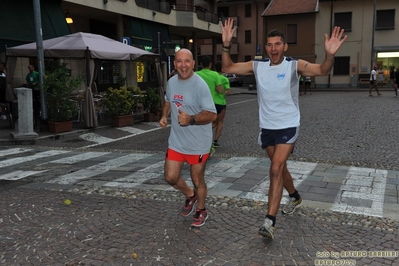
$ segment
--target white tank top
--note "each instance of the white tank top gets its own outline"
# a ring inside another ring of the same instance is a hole
[[[299,95],[299,78],[297,72],[297,60],[289,57],[285,57],[281,64],[274,66],[270,66],[270,59],[256,60],[253,61],[253,67],[256,80],[257,91],[259,107],[259,124],[260,128],[269,129],[283,129],[293,127],[298,127],[300,124],[300,115],[298,99]]]

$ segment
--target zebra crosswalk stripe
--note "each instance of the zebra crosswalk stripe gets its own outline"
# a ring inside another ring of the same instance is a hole
[[[133,163],[146,157],[151,156],[150,154],[130,154],[124,156],[106,161],[72,173],[60,176],[59,177],[49,181],[48,183],[68,184],[72,184],[78,181],[83,179],[87,179],[108,171],[115,168],[131,163]]]

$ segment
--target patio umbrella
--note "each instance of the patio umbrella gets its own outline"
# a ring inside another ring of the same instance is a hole
[[[146,51],[100,35],[88,33],[80,32],[50,39],[43,41],[43,49],[44,57],[49,58],[65,58],[86,60],[86,72],[87,70],[86,88],[84,100],[84,111],[86,127],[97,127],[97,118],[94,109],[94,103],[91,88],[93,82],[95,65],[92,59],[124,61],[135,61],[154,60],[160,57],[159,55]],[[7,56],[16,57],[37,57],[36,43],[27,44],[5,49]]]

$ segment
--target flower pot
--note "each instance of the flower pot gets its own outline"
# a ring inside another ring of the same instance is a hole
[[[53,133],[59,133],[72,131],[73,121],[57,122],[50,122],[49,120],[48,125],[49,131]]]
[[[132,114],[128,115],[118,116],[112,116],[111,118],[112,122],[112,126],[115,127],[120,127],[133,125],[134,119],[134,115]]]
[[[160,119],[160,113],[144,113],[143,116],[143,121],[146,122],[158,122]]]

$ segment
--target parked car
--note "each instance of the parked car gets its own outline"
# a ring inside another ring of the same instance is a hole
[[[228,79],[230,83],[230,86],[233,87],[241,87],[243,84],[243,78],[242,76],[238,76],[234,74],[224,74]]]

